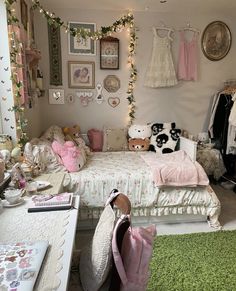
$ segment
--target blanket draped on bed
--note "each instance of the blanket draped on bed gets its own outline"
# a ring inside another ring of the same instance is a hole
[[[209,183],[208,177],[202,167],[197,161],[193,162],[187,154],[182,150],[181,150],[168,154],[158,155],[155,153],[146,153],[141,155],[142,159],[149,165],[152,170],[153,180],[157,186],[207,186]]]

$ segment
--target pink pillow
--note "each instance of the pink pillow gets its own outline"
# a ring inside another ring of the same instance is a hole
[[[102,151],[103,145],[103,131],[96,129],[92,128],[94,129],[87,130],[89,131],[87,133],[90,144],[90,147],[92,151]]]

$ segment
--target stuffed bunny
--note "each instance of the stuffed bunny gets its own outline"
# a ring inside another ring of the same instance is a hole
[[[60,156],[63,164],[69,172],[75,172],[80,170],[84,164],[82,156],[79,149],[74,144],[72,141],[68,141],[63,144],[58,143],[60,142],[54,141],[52,144],[52,148],[54,152]]]

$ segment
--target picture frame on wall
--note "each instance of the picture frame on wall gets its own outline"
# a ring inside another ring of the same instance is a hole
[[[68,85],[70,88],[91,89],[95,88],[95,62],[87,61],[69,61],[68,64],[68,81],[69,79]]]
[[[84,38],[75,36],[75,37],[69,33],[68,36],[68,40],[69,54],[80,55],[88,55],[95,56],[96,54],[96,41],[91,39],[92,38]],[[74,29],[83,29],[89,32],[95,32],[96,28],[96,24],[95,23],[75,22],[69,22],[69,30]]]
[[[25,30],[27,30],[28,14],[28,7],[25,1],[26,0],[21,0],[20,3],[21,17],[21,21],[23,26]]]
[[[231,33],[229,28],[224,22],[220,21],[214,21],[209,24],[208,24],[203,32],[201,42],[202,50],[204,54],[208,59],[212,61],[216,61],[220,60],[225,57],[228,53],[230,49],[232,41],[232,38]]]
[[[119,69],[119,40],[118,38],[110,37],[105,37],[107,38],[102,38],[100,41],[100,69],[106,69],[115,70]]]

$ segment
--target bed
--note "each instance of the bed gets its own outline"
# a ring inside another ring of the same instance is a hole
[[[151,166],[147,163],[145,157],[151,154],[158,156],[151,152],[119,151],[120,152],[94,152],[88,156],[85,164],[78,172],[68,173],[65,183],[66,189],[78,193],[80,197],[79,228],[94,228],[106,201],[111,191],[115,188],[128,196],[131,202],[132,206],[133,223],[137,223],[144,224],[152,222],[167,221],[171,222],[200,220],[208,221],[210,226],[218,229],[221,227],[218,220],[220,213],[220,202],[208,182],[208,178],[206,177],[207,183],[203,186],[188,187],[184,184],[181,186],[158,186],[153,178],[153,174]],[[41,137],[43,138],[33,140],[25,146],[25,158],[29,163],[38,167],[46,173],[65,171],[64,167],[60,162],[60,157],[53,152],[49,138]],[[174,152],[177,156],[184,152],[192,161],[196,161],[197,143],[181,136],[179,140],[178,152]],[[170,156],[172,154],[163,154],[162,158]],[[60,138],[62,143],[64,137],[62,134]]]
[[[109,194],[113,188],[117,188],[121,192],[128,196],[132,204],[132,208],[133,222],[142,223],[160,221],[167,221],[176,222],[183,219],[184,221],[201,220],[207,221],[211,227],[220,228],[220,224],[218,220],[220,213],[220,203],[216,195],[210,185],[205,186],[187,187],[157,187],[153,180],[149,165],[145,163],[142,157],[143,152],[121,151],[123,152],[96,152],[91,155],[80,172],[70,173],[71,180],[71,184],[76,185],[76,192],[80,195],[81,199],[79,223],[79,228],[86,228],[95,226]],[[179,149],[184,150],[195,162],[196,158],[196,143],[181,137],[180,142]]]

